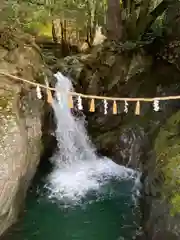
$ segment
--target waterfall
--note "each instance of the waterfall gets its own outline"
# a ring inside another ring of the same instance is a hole
[[[71,113],[71,111],[68,106],[68,92],[73,89],[71,81],[59,72],[55,76],[57,79],[56,87],[57,91],[52,105],[54,110],[57,125],[56,136],[58,143],[58,150],[51,159],[54,165],[54,168],[52,172],[48,177],[48,182],[46,186],[49,190],[49,195],[51,198],[55,198],[61,201],[68,201],[76,204],[91,191],[98,193],[102,187],[110,181],[115,180],[119,181],[133,179],[135,178],[135,172],[131,169],[118,165],[106,157],[102,158],[97,157],[95,150],[86,132],[83,118],[77,120]],[[57,92],[60,88],[61,93]]]

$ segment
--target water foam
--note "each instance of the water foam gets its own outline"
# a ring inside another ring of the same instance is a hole
[[[59,150],[51,159],[54,164],[54,169],[48,178],[48,183],[46,186],[49,190],[51,198],[55,198],[59,200],[68,201],[72,203],[76,203],[91,191],[100,192],[101,187],[103,186],[113,179],[120,181],[130,179],[134,179],[136,174],[133,170],[116,164],[110,159],[106,158],[98,158],[95,153],[95,149],[89,139],[84,126],[84,119],[77,119],[72,115],[68,105],[68,91],[72,89],[72,85],[69,79],[58,72],[55,76],[57,79],[56,89],[64,89],[60,94],[56,93],[56,97],[53,103],[53,107],[55,114],[57,123],[56,136],[58,143]]]

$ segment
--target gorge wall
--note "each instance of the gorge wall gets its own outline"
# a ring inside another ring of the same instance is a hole
[[[42,132],[41,129],[41,122],[43,115],[43,101],[37,100],[36,93],[36,89],[29,85],[0,74],[0,235],[10,226],[16,221],[19,214],[23,209],[24,199],[29,185],[38,165],[42,148],[41,139]],[[33,81],[42,82],[45,72],[45,67],[42,59],[36,48],[32,44],[30,35],[25,35],[14,29],[5,28],[0,30],[0,72],[2,72],[18,76]]]
[[[110,157],[116,162],[142,171],[142,181],[143,185],[141,206],[142,212],[142,227],[141,236],[136,239],[179,239],[179,197],[178,190],[179,186],[178,173],[174,174],[174,169],[178,169],[179,150],[179,109],[180,105],[178,101],[165,101],[160,106],[160,112],[155,113],[151,104],[147,103],[141,104],[141,116],[134,116],[135,104],[128,104],[128,114],[124,114],[124,102],[118,104],[118,115],[112,115],[112,105],[110,101],[108,114],[104,115],[103,105],[101,101],[96,101],[96,112],[89,113],[89,104],[88,100],[83,100],[84,111],[87,121],[87,128],[94,144],[96,145],[98,153]],[[96,95],[131,97],[149,97],[178,94],[180,89],[179,82],[180,73],[177,67],[179,58],[176,53],[176,61],[170,64],[169,60],[172,52],[177,52],[180,44],[175,44],[174,48],[170,43],[160,48],[159,55],[154,56],[151,52],[152,46],[142,44],[107,42],[93,48],[88,54],[79,54],[61,59],[54,59],[49,66],[44,63],[40,50],[33,42],[30,36],[22,35],[8,29],[0,31],[0,71],[19,76],[32,81],[43,82],[45,75],[51,76],[50,68],[54,73],[59,70],[64,74],[72,78],[75,90],[79,92]],[[48,125],[53,116],[49,115],[50,108],[41,101],[37,100],[35,89],[28,85],[0,75],[0,131],[1,135],[0,146],[0,171],[1,175],[0,188],[0,235],[11,225],[15,222],[24,202],[26,191],[38,165],[43,145],[41,141],[50,142],[50,133],[53,129],[53,124]],[[164,49],[172,51],[165,58],[163,53]],[[79,114],[75,105],[74,114]],[[43,134],[45,138],[41,139]]]

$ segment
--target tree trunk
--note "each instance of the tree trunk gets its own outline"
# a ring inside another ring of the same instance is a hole
[[[122,40],[123,34],[123,28],[121,14],[120,1],[118,0],[107,0],[107,35],[108,39],[115,40]]]
[[[88,41],[91,46],[94,38],[96,28],[97,20],[98,3],[98,0],[87,0],[86,5],[87,3],[87,10],[88,18],[87,22],[88,36]]]

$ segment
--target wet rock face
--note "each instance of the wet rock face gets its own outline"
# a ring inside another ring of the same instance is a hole
[[[125,165],[134,169],[138,169],[142,170],[141,162],[140,160],[144,157],[146,157],[146,155],[148,152],[148,139],[146,135],[145,134],[144,129],[141,129],[137,127],[133,129],[129,128],[125,129],[123,129],[120,136],[118,143],[120,149],[119,150],[123,160],[122,163]]]
[[[42,102],[36,99],[36,90],[30,86],[20,82],[18,82],[4,76],[0,75],[0,235],[10,226],[16,221],[20,211],[23,210],[23,204],[27,189],[34,174],[40,158],[41,148],[41,128],[42,106]],[[40,75],[43,71],[43,64],[41,58],[36,50],[31,45],[26,43],[21,40],[16,41],[16,37],[11,36],[11,43],[7,42],[8,36],[4,37],[7,31],[0,33],[0,67],[1,71],[14,75],[18,75],[26,79],[33,81],[39,79]]]
[[[13,106],[18,104],[16,98],[19,92],[14,92],[11,88],[12,98],[7,99],[6,91],[4,94],[4,98],[7,102],[6,109],[1,109],[0,120],[0,132],[1,136],[0,147],[0,174],[0,187],[1,191],[0,198],[0,235],[16,220],[20,210],[22,210],[22,205],[29,183],[35,172],[40,156],[40,152],[41,146],[40,142],[41,138],[41,127],[40,116],[41,108],[38,102],[36,102],[37,106],[35,108],[34,102],[31,106],[31,110],[29,111],[27,110],[27,104],[30,108],[30,99],[23,99],[20,104],[24,104],[21,109],[14,109]],[[24,112],[23,108],[26,108]],[[0,102],[2,103],[2,98]],[[26,97],[29,98],[30,96]]]

